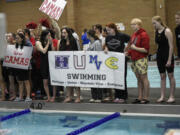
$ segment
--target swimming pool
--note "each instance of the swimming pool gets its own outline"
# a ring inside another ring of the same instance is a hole
[[[64,135],[100,119],[104,117],[106,115],[94,115],[80,114],[76,114],[54,113],[39,113],[31,112],[31,113],[24,115],[2,122],[1,123],[1,128],[3,129],[7,129],[11,132],[7,134],[10,135],[60,135]],[[81,134],[84,135],[163,135],[165,131],[169,128],[174,128],[179,129],[180,127],[180,117],[165,117],[139,116],[125,116],[123,115],[95,128]],[[2,112],[1,111],[0,116],[4,116],[13,112]]]
[[[153,88],[160,88],[160,77],[157,66],[154,64],[149,66],[148,67],[148,78],[150,83],[150,87]],[[128,66],[127,79],[127,86],[130,88],[137,88],[137,80],[134,74],[131,69],[130,65]],[[176,82],[176,87],[179,88],[180,88],[180,64],[177,62],[176,62],[174,70],[174,74]],[[168,89],[169,87],[169,81],[168,77],[166,81],[167,87]]]

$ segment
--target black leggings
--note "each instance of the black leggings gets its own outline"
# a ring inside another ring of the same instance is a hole
[[[125,89],[124,90],[120,89],[115,89],[115,98],[123,99],[127,99],[128,98],[127,85],[127,79],[126,81],[127,75],[127,59],[125,62],[125,72],[124,76],[125,82]]]
[[[91,88],[91,94],[93,99],[98,100],[96,99],[101,100],[102,100],[102,93],[103,89],[101,88]]]

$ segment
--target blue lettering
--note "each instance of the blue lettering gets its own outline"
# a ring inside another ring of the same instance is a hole
[[[93,63],[95,61],[96,64],[97,62],[97,55],[94,56],[94,58],[91,54],[90,57],[90,62],[88,63]]]
[[[98,61],[97,58],[98,60],[98,56],[96,55],[94,56],[90,55],[90,62],[88,62],[92,64],[93,63],[97,64],[96,65],[97,70],[99,70],[102,63],[102,61]]]

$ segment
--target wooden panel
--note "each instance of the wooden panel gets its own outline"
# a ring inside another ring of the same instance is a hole
[[[33,21],[37,23],[38,23],[41,18],[47,18],[47,15],[46,15],[40,11],[39,12],[39,8],[41,4],[44,1],[40,0],[26,0],[18,2],[5,2],[5,0],[0,0],[0,11],[6,13],[7,19],[7,27],[8,25],[7,31],[10,32],[17,32],[15,31],[19,28],[24,28],[26,23]],[[66,10],[65,10],[62,15],[62,16],[58,22],[60,26],[65,25],[66,23]]]
[[[176,12],[179,11],[180,11],[180,0],[166,0],[166,8],[167,22],[168,27],[173,31],[174,37],[175,53],[177,49],[176,50],[175,39],[174,29],[176,26],[175,21],[175,17],[174,17]]]
[[[151,19],[155,14],[155,0],[76,0],[75,6],[76,22],[76,27],[79,34],[83,31],[84,28],[90,28],[94,24],[100,24],[104,25],[110,22],[116,22],[114,23],[123,22],[126,28],[125,33],[132,34],[132,31],[130,27],[130,23],[131,19],[137,17],[141,19],[142,19],[144,25],[143,26],[147,31],[151,38],[151,48],[150,53],[154,53],[156,49],[156,47],[154,44],[154,38],[153,40],[154,33],[153,28],[151,23]]]

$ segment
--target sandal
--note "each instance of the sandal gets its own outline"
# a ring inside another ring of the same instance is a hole
[[[109,102],[113,100],[111,99],[113,98],[107,97],[102,101],[107,102]]]
[[[6,97],[5,99],[4,97],[0,99],[0,101],[6,101]]]
[[[68,98],[67,98],[62,102],[67,103],[68,103],[72,101],[72,99]]]
[[[17,96],[14,100],[16,102],[20,102],[25,100],[18,97]]]
[[[161,103],[165,102],[164,98],[161,98],[156,101],[157,103]]]
[[[175,103],[175,99],[169,99],[165,102],[171,104]]]
[[[55,97],[52,97],[50,100],[50,102],[55,102]]]
[[[139,103],[144,104],[148,104],[150,101],[146,99],[144,99]]]
[[[75,103],[80,103],[81,101],[78,97],[75,101]]]
[[[136,99],[131,103],[133,104],[137,104],[141,103],[141,100],[137,99]]]
[[[13,97],[9,98],[9,101],[12,101],[16,99],[16,96],[11,96]]]

